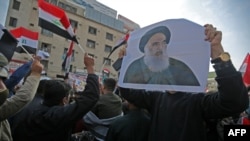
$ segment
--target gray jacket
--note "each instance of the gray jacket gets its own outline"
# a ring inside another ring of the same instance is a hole
[[[29,76],[26,80],[23,86],[17,91],[15,95],[10,98],[7,99],[0,107],[0,141],[12,141],[12,138],[9,124],[7,120],[9,118],[15,114],[20,110],[28,103],[32,100],[36,92],[38,85],[40,81],[40,77],[34,76]]]

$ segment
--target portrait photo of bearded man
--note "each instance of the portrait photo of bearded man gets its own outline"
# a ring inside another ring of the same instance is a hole
[[[139,49],[144,55],[138,59],[134,61],[129,65],[124,77],[123,82],[124,83],[149,84],[176,85],[200,86],[200,84],[196,77],[188,65],[181,61],[177,59],[169,57],[167,50],[168,45],[171,37],[171,33],[169,29],[165,26],[158,26],[146,32],[141,38],[139,44]]]

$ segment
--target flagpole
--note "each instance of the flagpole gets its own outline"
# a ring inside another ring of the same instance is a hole
[[[105,60],[100,70],[100,73],[103,79],[104,76],[102,72],[104,67],[106,64],[107,60]]]
[[[34,60],[34,59],[30,53],[21,45],[20,47],[25,51],[32,60]]]
[[[80,44],[79,42],[78,44],[77,44],[80,49],[83,53],[84,54],[86,52]]]
[[[106,64],[107,60],[105,60],[101,68],[100,72],[102,72],[103,69]]]

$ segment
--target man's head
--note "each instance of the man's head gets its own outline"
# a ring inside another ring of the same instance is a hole
[[[103,89],[102,89],[104,94],[108,93],[113,92],[116,87],[116,80],[112,78],[106,78],[105,80],[104,78],[103,85]]]
[[[141,51],[144,52],[144,62],[152,72],[159,72],[165,69],[169,66],[169,59],[167,53],[167,44],[169,43],[171,34],[170,35],[170,31],[167,27],[163,26],[159,26],[157,27],[152,29],[145,33],[145,34],[141,39],[139,46]]]
[[[44,79],[42,80],[40,80],[36,93],[36,95],[43,96],[44,95],[44,91],[45,85],[48,80]]]
[[[171,35],[170,30],[165,26],[159,26],[150,30],[143,35],[140,41],[139,46],[140,51],[144,53],[146,46],[150,50],[156,53],[155,55],[159,54],[155,51],[153,50],[160,50],[162,48],[166,48],[168,43],[169,43]]]
[[[44,105],[51,107],[52,106],[60,105],[64,105],[68,103],[68,99],[69,93],[71,89],[71,87],[69,85],[62,81],[56,80],[47,80],[44,87]]]

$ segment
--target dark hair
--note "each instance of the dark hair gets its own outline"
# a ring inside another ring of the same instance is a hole
[[[45,80],[40,80],[36,93],[36,95],[38,95],[43,96],[44,92],[44,89],[46,81],[49,81],[47,80],[43,79]]]
[[[103,85],[106,89],[110,91],[114,91],[114,90],[116,86],[116,80],[112,78],[106,78],[105,80],[104,78]]]
[[[44,105],[51,106],[59,105],[63,98],[68,96],[69,94],[69,92],[71,88],[69,85],[62,81],[56,80],[47,80],[46,84],[45,82],[44,93]]]
[[[148,41],[154,34],[161,33],[165,35],[166,37],[166,43],[168,44],[170,40],[171,34],[169,29],[165,26],[160,26],[156,27],[146,32],[142,37],[139,44],[139,48],[141,52],[144,52],[144,48]]]

